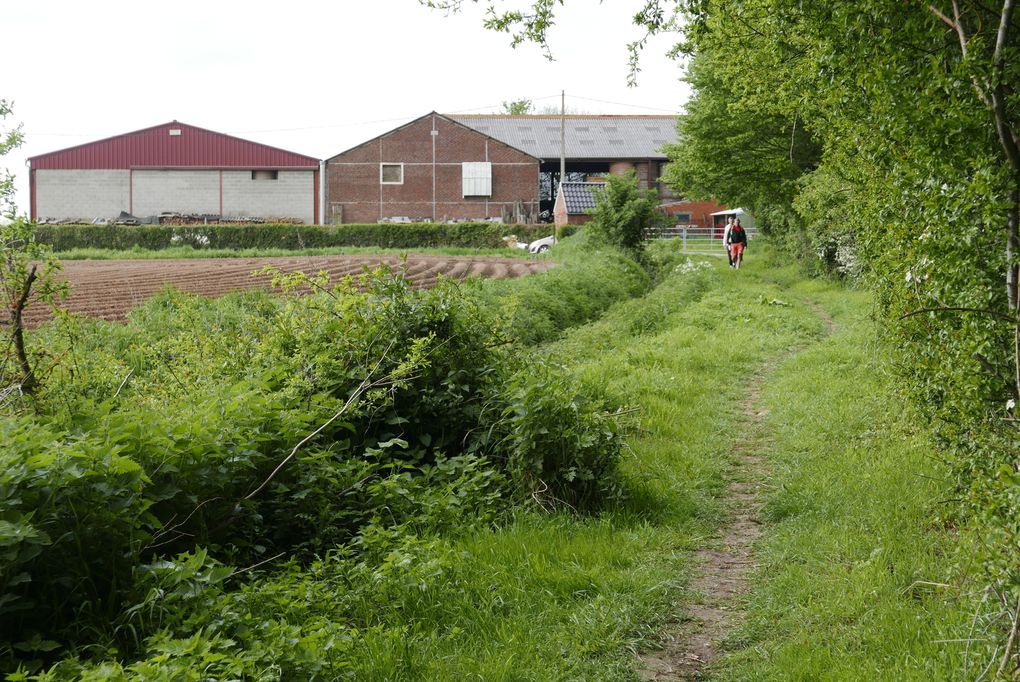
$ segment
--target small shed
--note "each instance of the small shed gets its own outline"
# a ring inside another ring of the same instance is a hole
[[[715,212],[711,214],[713,221],[713,226],[719,228],[724,228],[727,217],[739,218],[742,226],[746,230],[751,230],[755,229],[755,222],[753,216],[741,208],[735,208]]]
[[[318,223],[319,167],[318,159],[171,120],[163,124],[30,158],[30,216],[34,220],[81,221],[112,220],[124,214],[141,218],[167,213],[200,214],[213,219],[225,218],[277,220]]]
[[[568,224],[575,225],[584,224],[591,219],[590,211],[596,207],[596,194],[604,190],[605,184],[601,182],[562,182],[554,204],[554,222],[557,227]]]

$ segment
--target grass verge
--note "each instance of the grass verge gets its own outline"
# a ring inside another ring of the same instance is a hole
[[[721,521],[726,472],[744,416],[740,407],[747,381],[765,364],[792,355],[764,381],[764,399],[772,412],[755,435],[771,461],[775,484],[767,505],[769,528],[761,552],[763,568],[749,603],[749,621],[729,642],[732,652],[718,672],[719,679],[932,679],[959,667],[959,644],[947,654],[935,641],[955,631],[963,611],[946,593],[918,581],[937,581],[951,537],[928,525],[928,506],[938,499],[939,483],[917,476],[933,469],[924,459],[925,442],[890,393],[879,346],[871,340],[865,298],[819,282],[805,282],[756,258],[737,273],[716,259],[676,262],[662,284],[643,297],[616,303],[601,318],[533,351],[563,365],[596,391],[639,408],[624,474],[629,497],[596,516],[518,509],[494,525],[465,525],[442,533],[403,528],[363,538],[357,556],[338,550],[306,567],[293,565],[265,578],[245,576],[239,589],[213,595],[172,635],[150,641],[147,658],[124,668],[110,662],[81,676],[72,663],[42,679],[103,679],[298,678],[296,671],[316,670],[302,679],[435,680],[635,680],[635,651],[653,641],[663,621],[683,611],[689,550],[700,547]],[[830,337],[816,306],[829,310],[839,327]]]
[[[766,532],[758,550],[759,567],[747,605],[748,620],[727,642],[732,652],[715,672],[715,678],[730,680],[940,680],[973,679],[980,671],[965,661],[971,602],[959,585],[945,584],[954,571],[950,557],[955,539],[946,529],[933,527],[937,506],[944,503],[949,485],[938,479],[944,474],[924,433],[918,428],[897,389],[884,346],[876,340],[867,296],[814,281],[800,281],[792,270],[761,272],[764,278],[785,283],[792,298],[813,302],[833,316],[833,334],[779,366],[764,385],[763,402],[769,412],[754,439],[772,471],[764,506]]]

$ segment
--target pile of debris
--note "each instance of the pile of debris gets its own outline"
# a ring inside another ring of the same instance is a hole
[[[42,218],[38,220],[38,224],[49,225],[83,224],[102,225],[127,225],[131,226],[148,225],[186,226],[197,225],[236,224],[303,224],[301,220],[293,218],[285,218],[242,216],[223,216],[215,214],[185,214],[173,212],[164,212],[157,215],[138,217],[122,210],[118,217],[110,219],[106,218],[77,219],[69,218],[64,219]]]

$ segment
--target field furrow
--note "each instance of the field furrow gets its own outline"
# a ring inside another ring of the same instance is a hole
[[[71,293],[61,306],[70,311],[109,320],[122,320],[128,312],[168,286],[203,296],[216,296],[235,291],[270,286],[270,276],[252,274],[269,265],[285,273],[301,271],[310,274],[325,271],[336,281],[348,275],[356,275],[382,264],[403,272],[415,288],[434,286],[440,275],[460,280],[468,277],[513,278],[544,271],[553,265],[550,261],[468,257],[410,257],[404,260],[394,256],[373,257],[361,256],[306,257],[157,260],[65,261],[61,275],[71,286]],[[26,312],[26,322],[35,327],[51,318],[53,314],[43,306],[35,306]]]

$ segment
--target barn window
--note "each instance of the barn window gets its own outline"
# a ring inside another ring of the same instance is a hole
[[[684,224],[688,225],[691,224],[691,217],[692,217],[690,213],[675,213],[674,216],[674,224]]]
[[[278,170],[251,170],[251,180],[278,180]]]
[[[464,162],[462,165],[462,185],[464,197],[475,196],[491,196],[492,178],[491,162]]]
[[[380,166],[380,182],[383,184],[403,184],[403,164],[382,163]]]

